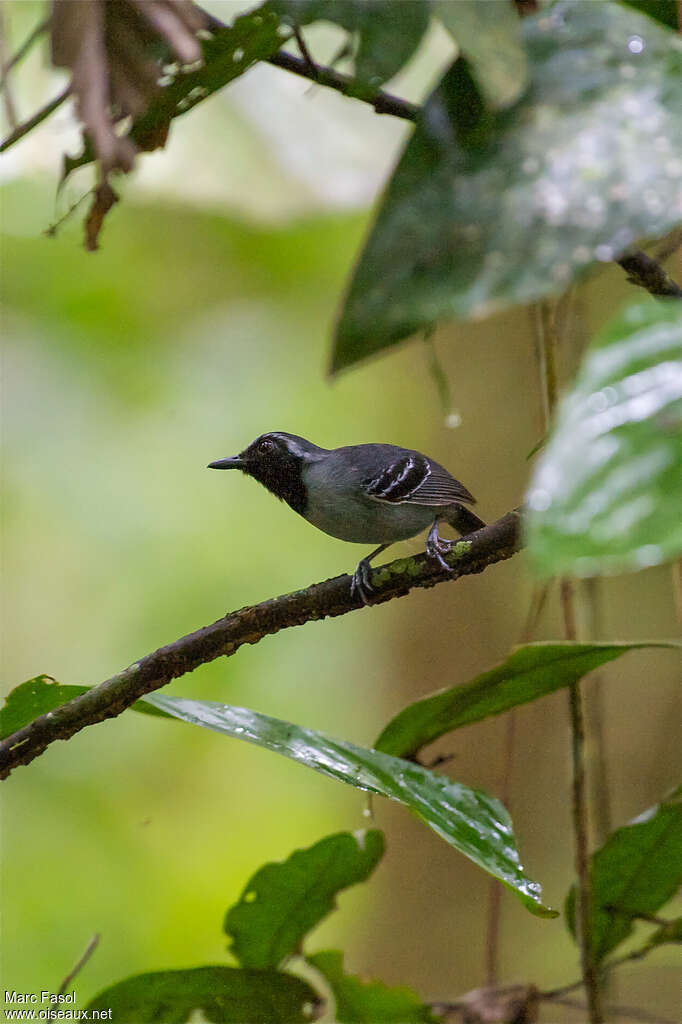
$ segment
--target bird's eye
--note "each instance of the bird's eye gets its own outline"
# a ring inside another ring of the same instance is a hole
[[[266,454],[270,452],[274,449],[274,443],[270,438],[264,438],[259,441],[258,446],[258,450],[260,454]]]

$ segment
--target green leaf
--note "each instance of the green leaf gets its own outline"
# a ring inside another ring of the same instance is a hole
[[[302,26],[318,20],[333,22],[349,32],[359,34],[359,43],[355,57],[355,75],[362,81],[377,86],[393,77],[414,54],[428,26],[430,13],[428,0],[403,0],[397,5],[388,3],[384,0],[273,0],[268,6],[281,18],[296,26]]]
[[[678,16],[677,18],[678,5],[677,0],[622,0],[620,1],[674,30],[678,29]]]
[[[611,834],[602,848],[595,852],[592,858],[593,890],[593,946],[596,959],[600,961],[630,935],[635,921],[639,916],[655,914],[676,892],[682,883],[682,786],[662,803],[648,810],[630,823]],[[575,886],[566,900],[566,919],[571,932],[575,938]]]
[[[249,880],[238,903],[229,909],[225,917],[224,930],[232,939],[231,950],[244,968],[276,968],[288,957],[298,952],[306,934],[334,909],[336,895],[347,887],[367,879],[383,855],[384,840],[381,832],[373,830],[354,834],[341,833],[327,837],[309,848],[296,851],[284,862],[266,864]]]
[[[334,1021],[340,1024],[433,1024],[435,1019],[421,999],[407,987],[390,987],[379,981],[367,981],[344,973],[342,953],[337,951],[324,951],[307,957],[308,962],[323,975],[332,990],[336,1006]]]
[[[146,973],[130,977],[102,991],[88,1004],[87,1011],[112,1011],[109,1019],[118,1024],[146,1024],[151,1021],[160,1024],[184,1024],[199,1009],[207,1020],[224,1024],[241,1024],[252,1021],[262,1024],[292,1024],[311,1020],[320,997],[309,985],[297,977],[274,971],[254,971],[221,966],[208,966],[182,970]]]
[[[514,304],[530,302],[567,287],[593,261],[611,261],[638,237],[662,235],[682,218],[682,117],[682,39],[634,10],[616,4],[567,1],[522,20],[521,29],[528,53],[530,84],[521,101],[498,117],[475,147],[459,128],[471,102],[470,91],[461,89],[461,60],[455,63],[429,98],[389,184],[348,291],[338,324],[331,369],[338,371],[445,318],[480,318]]]
[[[32,722],[35,718],[54,710],[91,689],[91,687],[61,684],[48,675],[41,675],[16,686],[8,695],[0,712],[0,741]],[[134,710],[157,717],[165,717],[155,708],[140,701],[133,705]]]
[[[134,121],[129,134],[132,139],[142,150],[155,147],[159,136],[174,118],[181,116],[248,70],[257,60],[265,60],[280,49],[285,41],[279,32],[279,20],[266,4],[237,18],[231,26],[216,31],[212,37],[202,41],[203,63],[197,70],[180,73],[160,91],[157,97],[143,114]],[[75,157],[65,157],[61,185],[74,170],[92,162],[94,155],[90,141],[86,138],[82,155]]]
[[[544,575],[567,573],[582,575],[638,569],[674,558],[682,553],[682,311],[681,301],[672,299],[633,305],[596,338],[585,356],[573,389],[561,404],[555,428],[537,466],[527,497],[530,510],[527,526],[530,554],[538,571]]]
[[[7,695],[4,705],[0,711],[0,739],[4,739],[25,726],[38,716],[49,712],[85,692],[89,687],[60,684],[49,675],[40,675],[17,686]]]
[[[422,747],[448,732],[537,699],[576,682],[587,673],[633,649],[664,646],[682,650],[682,646],[674,643],[562,643],[537,643],[518,648],[499,666],[478,676],[470,682],[448,688],[422,698],[400,711],[386,726],[375,743],[375,748],[391,755],[404,758],[413,757]]]
[[[527,877],[520,863],[513,836],[511,820],[503,805],[497,800],[414,764],[249,710],[213,702],[202,702],[153,694],[143,699],[158,709],[184,721],[253,743],[285,756],[338,781],[403,803],[447,842],[514,891],[530,911],[540,916],[556,916],[541,901],[541,887]]]
[[[474,77],[488,103],[495,108],[505,108],[517,100],[527,84],[528,70],[525,51],[521,37],[521,22],[512,3],[494,3],[477,0],[438,0],[433,11],[455,39],[461,52],[470,61]]]

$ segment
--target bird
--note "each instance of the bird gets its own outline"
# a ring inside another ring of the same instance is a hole
[[[425,551],[428,557],[446,571],[453,572],[444,557],[452,549],[452,542],[439,535],[438,524],[444,520],[464,536],[487,525],[462,503],[475,504],[472,494],[440,464],[417,451],[392,444],[370,443],[325,449],[297,435],[278,431],[261,434],[238,455],[211,462],[207,468],[224,470],[237,469],[259,482],[314,526],[331,536],[347,542],[379,545],[359,562],[351,581],[351,593],[365,605],[373,603],[370,562],[395,542],[409,539],[429,528]]]

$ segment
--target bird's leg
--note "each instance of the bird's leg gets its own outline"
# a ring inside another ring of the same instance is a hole
[[[439,518],[436,518],[427,537],[426,546],[426,554],[429,559],[435,561],[446,571],[451,573],[455,570],[446,562],[443,556],[447,554],[452,550],[453,542],[445,538],[440,537],[438,530],[439,522]]]
[[[390,544],[383,544],[378,547],[366,557],[360,561],[352,577],[351,586],[351,596],[360,598],[364,605],[369,605],[371,602],[371,597],[374,591],[370,581],[370,561],[377,556],[387,548]]]

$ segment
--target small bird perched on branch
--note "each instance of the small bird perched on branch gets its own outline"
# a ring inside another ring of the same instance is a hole
[[[448,571],[452,571],[443,556],[451,550],[452,542],[438,535],[439,521],[446,521],[462,535],[481,529],[486,524],[461,503],[476,503],[470,492],[441,465],[421,453],[390,444],[366,444],[324,449],[301,437],[283,432],[262,434],[238,455],[210,463],[208,468],[241,470],[258,481],[318,529],[340,540],[379,546],[359,562],[352,578],[352,592],[366,604],[371,603],[370,561],[393,543],[413,537],[430,527],[426,545],[426,555]]]

